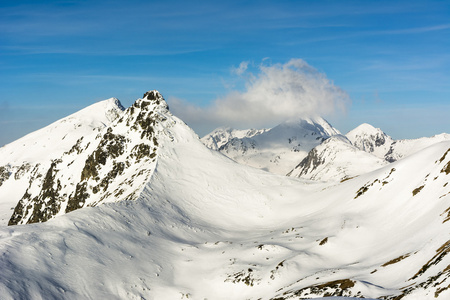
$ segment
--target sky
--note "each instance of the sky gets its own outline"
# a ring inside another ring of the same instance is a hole
[[[450,1],[169,1],[0,1],[0,147],[100,100],[116,96],[126,108],[149,90],[158,89],[168,102],[172,112],[188,124],[201,136],[220,126],[269,128],[286,119],[319,114],[344,133],[365,122],[379,128],[396,139],[430,136],[444,132],[450,133]]]

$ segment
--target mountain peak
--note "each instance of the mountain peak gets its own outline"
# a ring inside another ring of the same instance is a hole
[[[385,133],[379,128],[377,128],[367,123],[363,123],[349,132],[348,135],[353,134],[362,134],[360,133],[369,134],[375,134],[380,132]]]
[[[145,100],[145,98],[149,100],[152,100],[163,99],[162,95],[156,90],[153,90],[146,92],[143,97]]]
[[[328,138],[341,133],[321,117],[313,118],[296,118],[288,120],[268,130],[264,129],[257,130],[251,129],[244,131],[240,131],[225,129],[217,129],[208,135],[202,138],[202,142],[211,149],[218,150],[223,154],[240,163],[271,172],[282,175],[284,175],[292,169],[292,161],[301,161],[308,153],[313,148]]]
[[[357,127],[346,134],[346,136],[352,143],[355,146],[361,150],[371,153],[379,157],[383,158],[389,150],[390,146],[393,142],[393,139],[382,131],[381,129],[373,127],[371,124],[363,123]]]
[[[306,130],[316,132],[321,135],[325,137],[329,137],[334,135],[341,134],[338,130],[329,124],[326,120],[321,117],[313,117],[309,118],[301,118],[291,119],[284,122],[272,129],[280,128],[284,130],[287,128],[291,128],[295,130]]]
[[[158,106],[161,106],[164,110],[168,110],[169,108],[163,96],[156,90],[151,90],[145,93],[144,92],[143,98],[136,100],[135,104],[132,106],[144,108],[142,107],[144,107],[150,103],[154,103]],[[146,102],[147,104],[143,104],[143,102],[145,103]]]
[[[122,199],[135,199],[155,168],[158,146],[158,139],[161,128],[167,126],[172,115],[168,111],[168,107],[162,96],[156,90],[145,93],[143,99],[136,100],[134,104],[123,113],[120,109],[120,103],[116,98],[111,98],[99,103],[101,109],[107,107],[107,112],[113,117],[115,112],[117,121],[106,124],[102,128],[71,137],[72,147],[61,153],[54,159],[39,166],[39,171],[30,175],[30,182],[14,210],[8,224],[12,225],[29,223],[44,222],[59,215],[87,206],[95,206],[101,203],[114,201]],[[95,116],[100,110],[96,109],[91,113]],[[77,138],[76,142],[72,141]]]
[[[110,107],[114,107],[124,112],[125,108],[120,101],[120,100],[114,97],[104,100],[106,102],[107,102]]]

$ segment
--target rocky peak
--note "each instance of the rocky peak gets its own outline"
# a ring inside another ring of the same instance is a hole
[[[161,94],[157,91],[156,90],[152,90],[147,92],[146,92],[143,97],[145,100],[145,98],[149,100],[155,100],[163,98]]]
[[[162,95],[156,91],[149,91],[124,112],[120,114],[119,119],[103,129],[99,132],[93,130],[91,135],[87,135],[77,141],[70,150],[53,158],[51,166],[44,170],[31,176],[28,187],[22,198],[16,206],[8,224],[12,225],[28,223],[44,222],[56,216],[87,206],[94,206],[104,202],[136,199],[143,187],[150,177],[156,165],[158,142],[158,136],[164,127],[163,123],[172,116],[168,111],[168,107]],[[111,98],[107,100],[109,107],[120,109],[118,99]]]
[[[141,99],[137,99],[132,106],[133,107],[148,110],[148,109],[161,111],[165,112],[169,110],[169,106],[167,105],[166,101],[162,95],[156,90],[152,90],[145,93],[143,97]],[[153,104],[149,107],[147,107],[151,104]]]
[[[392,138],[383,132],[381,129],[373,127],[372,125],[365,123],[347,133],[346,136],[352,143],[356,147],[363,151],[374,154],[379,157],[384,157],[388,151],[390,147],[390,145],[394,142]]]

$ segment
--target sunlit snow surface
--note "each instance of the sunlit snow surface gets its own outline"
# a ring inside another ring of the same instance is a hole
[[[327,121],[319,117],[314,118],[303,118],[286,121],[271,129],[255,130],[236,130],[219,128],[202,138],[203,143],[211,149],[218,150],[227,156],[239,163],[250,166],[281,175],[285,175],[295,167],[308,153],[314,147],[321,144],[323,140],[340,133],[337,129],[331,126]]]
[[[312,293],[310,288],[337,281],[346,296],[378,297],[400,294],[405,286],[417,287],[402,299],[433,299],[437,291],[439,299],[449,299],[449,272],[450,256],[447,256],[450,224],[447,220],[450,197],[450,174],[443,172],[450,159],[450,154],[443,156],[450,147],[450,142],[442,142],[404,159],[342,183],[324,183],[280,176],[238,164],[218,152],[207,149],[184,123],[167,112],[158,135],[159,147],[155,170],[137,200],[116,202],[81,209],[40,224],[0,227],[0,295],[5,299],[296,299],[325,296],[327,289]],[[417,286],[438,275],[437,284]]]
[[[60,158],[63,154],[71,149],[77,142],[77,140],[96,135],[108,126],[122,114],[124,109],[117,98],[110,98],[87,107],[69,116],[55,122],[41,129],[27,135],[11,143],[0,148],[0,170],[4,166],[14,179],[5,181],[2,185],[0,173],[0,225],[7,224],[15,206],[22,197],[29,186],[33,171],[45,174],[51,164],[51,160]]]

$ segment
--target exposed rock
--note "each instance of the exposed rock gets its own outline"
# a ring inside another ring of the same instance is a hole
[[[168,113],[166,104],[162,96],[156,90],[145,93],[145,99],[138,99],[121,117],[121,122],[113,123],[97,134],[79,138],[69,151],[64,152],[61,157],[53,161],[44,176],[37,170],[30,176],[30,184],[26,192],[17,204],[9,221],[9,225],[40,222],[45,222],[60,213],[66,213],[89,205],[94,206],[104,201],[111,201],[111,199],[135,199],[154,168],[158,145],[157,132],[163,128],[160,124],[166,120],[163,114]],[[22,169],[29,170],[32,166],[24,165]],[[134,136],[133,141],[127,136]]]

